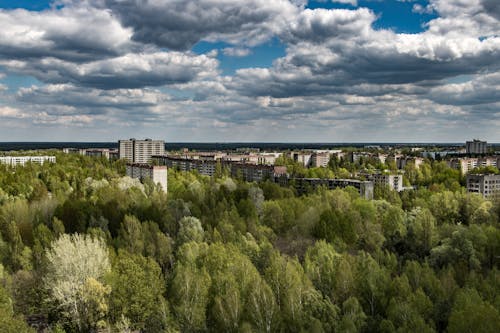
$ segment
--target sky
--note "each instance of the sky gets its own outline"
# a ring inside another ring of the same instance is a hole
[[[474,138],[500,143],[500,1],[496,0],[96,0],[0,0],[0,141],[113,141],[130,137],[163,139],[169,142],[461,142]]]

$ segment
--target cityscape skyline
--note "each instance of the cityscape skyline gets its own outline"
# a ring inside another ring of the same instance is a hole
[[[500,2],[493,0],[316,0],[207,0],[189,1],[167,0],[148,1],[72,0],[12,1],[0,0],[0,118],[0,142],[62,141],[83,142],[112,142],[120,138],[159,138],[168,142],[370,143],[458,143],[475,137],[493,143],[500,141]]]

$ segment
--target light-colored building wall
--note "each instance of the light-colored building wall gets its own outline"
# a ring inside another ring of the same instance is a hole
[[[165,142],[162,140],[154,140],[148,139],[142,140],[131,139],[127,140],[119,140],[119,154],[120,158],[126,159],[130,163],[137,163],[141,164],[146,163],[150,163],[152,155],[163,155],[165,152]]]
[[[399,192],[404,190],[403,183],[403,176],[400,174],[373,173],[372,173],[363,172],[358,175],[364,177],[368,180],[373,182],[375,185],[384,186],[388,186],[392,189]]]
[[[54,156],[2,156],[4,157],[0,157],[0,163],[7,164],[13,166],[21,165],[22,166],[29,162],[43,165],[45,163],[56,163],[56,157]]]
[[[140,179],[142,181],[146,178],[151,179],[155,184],[159,184],[161,188],[164,192],[167,192],[168,180],[168,172],[166,166],[154,166],[143,164],[127,164],[126,169],[126,173],[128,177]]]
[[[331,156],[328,152],[318,153],[314,152],[311,159],[311,165],[314,167],[327,167],[330,160],[330,156]]]

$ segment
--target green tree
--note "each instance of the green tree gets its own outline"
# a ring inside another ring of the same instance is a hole
[[[71,235],[64,234],[52,243],[51,248],[46,250],[47,264],[47,271],[44,281],[45,286],[49,293],[49,300],[55,303],[68,323],[80,331],[95,330],[97,322],[87,316],[89,311],[89,304],[101,307],[104,297],[97,302],[85,302],[86,291],[94,292],[93,286],[104,291],[108,288],[104,285],[103,278],[110,269],[107,247],[103,241],[84,235],[75,234]],[[99,287],[90,280],[91,278],[103,285]],[[96,308],[96,312],[101,311]]]
[[[449,324],[447,330],[449,333],[476,332],[481,333],[492,332],[496,332],[500,331],[500,315],[497,309],[487,302],[482,299],[476,290],[466,289],[460,291],[456,297],[449,320]]]
[[[122,316],[130,320],[130,327],[139,330],[147,332],[155,332],[155,329],[159,327],[166,329],[169,323],[168,310],[168,305],[163,296],[166,290],[163,276],[160,267],[153,259],[120,251],[114,261],[110,279],[112,290],[110,297],[110,303],[112,318],[113,322],[118,322]]]

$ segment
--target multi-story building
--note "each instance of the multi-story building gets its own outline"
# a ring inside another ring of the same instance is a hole
[[[292,152],[290,155],[291,158],[295,161],[301,164],[305,167],[309,167],[311,164],[312,153],[300,152]]]
[[[230,166],[231,172],[231,176],[235,178],[240,178],[247,182],[259,182],[263,181],[268,180],[274,181],[275,177],[280,177],[286,175],[287,170],[285,166],[256,165],[252,164],[236,163],[232,163]]]
[[[163,155],[165,151],[165,142],[162,140],[154,140],[148,139],[142,140],[131,139],[127,140],[119,140],[119,155],[120,159],[126,159],[130,163],[137,163],[142,164],[151,162],[151,157],[154,155]]]
[[[466,153],[469,154],[486,154],[487,152],[487,143],[488,142],[475,139],[472,141],[466,141]]]
[[[369,199],[373,199],[373,182],[350,179],[330,179],[308,178],[289,178],[287,174],[287,169],[283,166],[278,166],[264,165],[226,161],[207,161],[167,156],[153,156],[153,160],[155,164],[164,165],[182,171],[191,171],[195,170],[203,175],[210,176],[214,175],[218,167],[229,170],[232,177],[241,179],[248,182],[259,182],[269,180],[284,186],[289,184],[294,186],[299,194],[305,193],[310,189],[315,189],[324,185],[327,189],[344,188],[350,186],[356,188],[362,197]]]
[[[167,166],[169,168],[187,172],[195,170],[202,175],[208,176],[212,177],[216,173],[217,163],[221,163],[214,160],[191,159],[187,158],[183,158],[167,156],[153,156],[152,160],[153,160],[155,164]]]
[[[498,162],[500,158],[496,157],[485,157],[481,158],[461,158],[451,159],[448,163],[451,168],[459,169],[464,176],[466,174],[475,168],[480,167],[489,167],[487,166],[497,167],[499,166]]]
[[[368,180],[373,182],[375,185],[384,186],[388,186],[392,189],[399,192],[404,190],[403,183],[403,176],[400,174],[393,174],[383,173],[379,171],[375,173],[363,172],[359,173],[359,176],[363,176]]]
[[[324,187],[331,190],[338,188],[355,187],[353,188],[357,189],[361,197],[369,200],[373,199],[373,192],[374,186],[373,182],[369,181],[364,181],[352,179],[332,179],[310,178],[292,178],[288,180],[293,184],[293,185],[299,194],[306,193],[311,190],[315,190],[320,187]]]
[[[146,164],[132,164],[128,163],[126,166],[126,173],[128,177],[139,179],[142,181],[147,178],[152,180],[154,184],[158,184],[163,191],[167,193],[167,176],[167,166],[154,166]]]
[[[0,157],[0,163],[5,164],[7,164],[11,166],[15,166],[19,165],[23,166],[27,163],[34,163],[43,165],[45,163],[56,163],[56,157],[54,156],[4,156]]]
[[[500,195],[500,175],[490,174],[467,174],[466,181],[467,191],[471,193],[479,193],[486,197],[490,197],[496,195]]]
[[[327,167],[330,160],[330,154],[327,152],[314,152],[312,155],[311,159],[311,163],[312,167]]]

